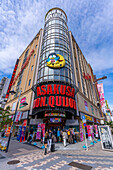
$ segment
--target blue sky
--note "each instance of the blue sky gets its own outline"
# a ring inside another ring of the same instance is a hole
[[[1,0],[0,3],[0,80],[4,76],[10,77],[12,73],[16,60],[21,54],[26,47],[38,32],[40,28],[43,28],[44,24],[44,19],[46,12],[50,9],[54,7],[59,7],[63,9],[66,13],[68,18],[68,24],[69,30],[71,30],[78,44],[87,60],[91,65],[94,71],[98,78],[104,75],[107,75],[107,79],[103,81],[105,94],[105,99],[107,99],[112,110],[113,108],[113,56],[112,58],[113,52],[113,0],[92,0],[94,1],[88,0],[48,0],[50,1],[44,0]]]

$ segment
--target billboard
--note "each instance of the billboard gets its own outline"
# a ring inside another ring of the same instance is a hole
[[[97,84],[98,91],[100,100],[100,102],[102,109],[103,113],[105,110],[105,101],[104,94],[103,83],[99,84]]]
[[[102,149],[106,150],[113,149],[113,145],[111,133],[110,129],[108,125],[103,125],[105,126],[99,126],[98,129],[99,127],[99,132],[101,141]]]

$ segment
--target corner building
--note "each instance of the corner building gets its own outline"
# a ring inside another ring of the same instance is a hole
[[[45,123],[46,128],[67,128],[72,127],[79,131],[79,126],[83,115],[85,116],[88,124],[100,124],[101,114],[102,114],[100,109],[97,105],[98,97],[96,86],[93,84],[94,78],[93,72],[91,66],[88,64],[79,47],[71,32],[68,31],[67,21],[67,17],[65,13],[62,9],[58,8],[53,8],[47,12],[45,18],[45,22],[44,29],[39,31],[38,40],[37,46],[32,44],[36,43],[36,36],[29,45],[22,56],[25,56],[22,58],[20,56],[18,66],[11,88],[12,90],[15,82],[17,94],[12,99],[10,94],[6,105],[12,105],[17,100],[18,96],[18,90],[20,85],[23,89],[21,97],[22,99],[22,94],[26,98],[26,102],[28,102],[28,106],[24,108],[24,112],[27,110],[29,114],[27,118],[28,124],[34,126],[34,128],[37,128],[38,123]],[[31,54],[30,59],[26,60],[29,56],[29,50],[26,56],[27,49],[32,46],[32,49],[36,56],[33,62],[32,62],[34,54]],[[26,66],[23,67],[24,60],[28,61]],[[18,74],[19,70],[21,70],[21,74],[15,79]],[[34,66],[33,72],[30,70],[33,64]],[[23,110],[20,111],[23,112]]]

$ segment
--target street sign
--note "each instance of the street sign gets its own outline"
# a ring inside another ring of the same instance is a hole
[[[82,119],[86,119],[86,118],[83,114]]]
[[[84,127],[86,126],[86,123],[83,123]]]

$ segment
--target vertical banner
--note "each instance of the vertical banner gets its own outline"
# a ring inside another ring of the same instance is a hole
[[[99,126],[98,129],[99,127],[99,132],[101,141],[101,145],[103,150],[112,150],[113,152],[113,143],[111,134],[111,130],[110,130],[109,126],[105,125],[103,126]]]
[[[91,133],[90,125],[85,126],[87,127],[88,139],[91,140],[92,140]]]
[[[93,140],[94,139],[94,135],[93,126],[90,126],[91,130],[91,134]]]
[[[43,136],[44,138],[45,134],[45,124],[41,124],[41,128]]]
[[[80,121],[80,141],[83,141],[83,123],[84,122]]]
[[[37,131],[36,138],[37,139],[39,139],[40,141],[41,137],[41,123],[38,123]]]
[[[98,138],[98,129],[97,125],[94,125],[95,129],[95,137]]]

